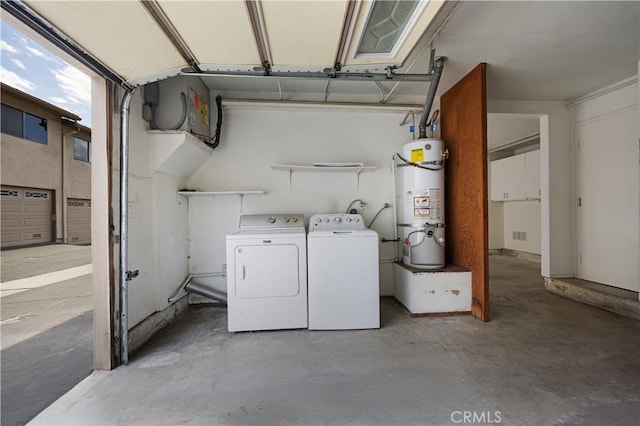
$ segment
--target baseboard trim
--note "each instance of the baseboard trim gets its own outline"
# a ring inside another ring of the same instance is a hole
[[[155,312],[133,327],[128,333],[128,346],[130,355],[141,348],[152,336],[165,327],[177,316],[189,306],[189,298],[185,296],[178,300],[161,311]]]
[[[638,293],[627,290],[615,288],[601,284],[595,283],[574,278],[553,278],[545,277],[545,289],[552,293],[575,301],[606,310],[610,312],[640,321],[640,302],[638,299]]]
[[[489,249],[489,255],[506,255],[518,258],[519,259],[531,261],[541,263],[541,255],[527,252],[504,248],[499,249]]]

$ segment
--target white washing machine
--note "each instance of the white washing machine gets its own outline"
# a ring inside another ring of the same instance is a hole
[[[356,214],[323,214],[311,216],[307,241],[308,255],[309,323],[309,329],[320,330],[358,329],[380,328],[379,273],[378,234],[374,231],[366,228],[360,215]]]
[[[307,286],[306,235],[303,214],[276,214],[274,215],[243,215],[240,219],[240,231],[226,236],[228,329],[232,332],[241,331],[307,328]]]

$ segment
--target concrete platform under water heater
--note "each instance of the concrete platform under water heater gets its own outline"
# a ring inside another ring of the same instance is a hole
[[[408,311],[413,316],[440,315],[451,315],[467,313],[471,312],[472,298],[471,281],[472,273],[466,269],[452,265],[448,265],[438,270],[423,270],[410,267],[400,262],[393,264],[394,290],[394,296]]]

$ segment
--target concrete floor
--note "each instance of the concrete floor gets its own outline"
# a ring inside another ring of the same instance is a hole
[[[1,251],[2,279],[0,285],[0,348],[1,425],[6,426],[23,425],[69,390],[92,372],[93,366],[92,336],[93,308],[91,274],[78,275],[64,273],[90,262],[91,246],[51,245]],[[52,273],[59,277],[52,279]]]
[[[91,264],[91,246],[83,245],[50,244],[46,245],[23,248],[7,249],[0,251],[1,267],[0,274],[1,276],[0,281],[4,282],[66,269],[82,265]]]
[[[95,372],[33,420],[32,424],[436,424],[469,423],[535,425],[559,424],[636,425],[640,417],[640,323],[548,293],[543,288],[539,264],[504,256],[491,256],[491,322],[484,323],[467,316],[411,319],[397,302],[385,298],[381,304],[383,329],[360,331],[314,332],[304,330],[229,334],[226,330],[226,309],[219,307],[191,308],[133,357],[129,365],[110,372]]]

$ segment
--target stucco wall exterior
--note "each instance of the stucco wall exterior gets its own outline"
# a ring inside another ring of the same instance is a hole
[[[61,110],[47,106],[45,102],[33,100],[29,95],[23,96],[16,90],[3,85],[1,95],[2,103],[39,117],[47,119],[47,145],[6,134],[1,132],[0,181],[2,185],[46,189],[53,190],[53,205],[55,241],[65,243],[65,228],[63,221],[66,216],[67,198],[91,199],[91,167],[90,163],[73,159],[73,140],[74,136],[91,142],[90,129],[63,121]],[[74,118],[73,114],[69,113],[69,117]]]

